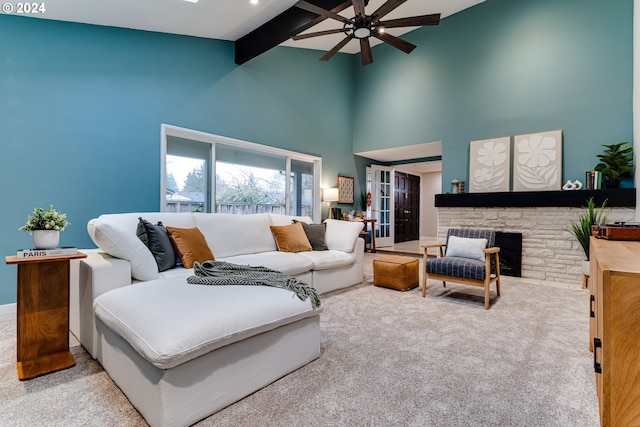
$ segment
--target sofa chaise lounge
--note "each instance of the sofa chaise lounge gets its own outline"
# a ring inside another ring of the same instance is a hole
[[[208,286],[187,284],[186,278],[193,275],[193,270],[179,266],[159,273],[155,257],[136,234],[139,218],[166,226],[183,229],[197,228],[203,235],[216,260],[242,265],[261,266],[280,271],[312,285],[321,294],[362,282],[364,242],[359,236],[363,223],[332,220],[325,221],[325,240],[327,249],[298,252],[281,252],[270,226],[288,226],[295,220],[310,224],[311,218],[269,214],[241,215],[197,213],[126,213],[103,215],[89,222],[88,231],[98,249],[83,250],[89,257],[72,263],[70,299],[70,329],[89,353],[96,359],[151,426],[181,426],[193,424],[312,361],[320,355],[319,308],[314,308],[309,297],[304,301],[288,290],[265,286]]]

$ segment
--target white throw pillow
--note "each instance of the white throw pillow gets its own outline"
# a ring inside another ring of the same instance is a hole
[[[487,238],[463,238],[451,235],[449,237],[446,250],[446,257],[455,257],[472,259],[481,261],[485,261],[485,255],[483,251],[486,247],[488,242]]]
[[[353,251],[355,244],[360,232],[364,226],[364,222],[352,221],[345,221],[341,220],[325,219],[326,229],[325,239],[328,249],[333,250],[338,250],[349,253]]]
[[[150,251],[137,236],[135,226],[130,231],[117,222],[104,218],[99,218],[89,222],[88,229],[90,234],[96,245],[103,251],[111,256],[129,261],[131,266],[131,274],[133,278],[143,281],[153,280],[158,278],[158,268],[155,259]]]

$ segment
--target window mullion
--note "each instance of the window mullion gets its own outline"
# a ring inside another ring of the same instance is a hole
[[[285,213],[290,213],[291,203],[291,157],[287,156],[285,162],[286,166],[285,177],[286,175],[285,184]]]

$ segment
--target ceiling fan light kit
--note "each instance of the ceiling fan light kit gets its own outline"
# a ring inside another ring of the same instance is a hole
[[[351,0],[355,13],[355,17],[351,19],[342,16],[334,12],[326,10],[304,0],[300,0],[294,5],[299,8],[316,14],[324,18],[332,19],[344,23],[342,28],[291,36],[293,40],[300,40],[308,38],[340,33],[345,33],[345,38],[319,59],[326,62],[331,58],[350,41],[355,38],[360,41],[362,65],[372,64],[373,60],[369,37],[374,37],[408,54],[417,46],[385,32],[385,28],[413,27],[431,25],[438,25],[440,20],[440,14],[425,15],[381,21],[381,19],[408,0],[388,0],[370,15],[366,14],[365,9],[369,0]]]

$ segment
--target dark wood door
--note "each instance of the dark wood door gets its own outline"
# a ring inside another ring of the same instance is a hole
[[[394,243],[415,240],[419,240],[419,216],[420,194],[420,177],[395,171],[394,194],[395,232]]]

